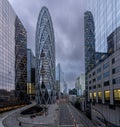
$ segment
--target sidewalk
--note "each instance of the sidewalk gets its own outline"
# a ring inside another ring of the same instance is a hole
[[[53,125],[54,123],[55,125],[58,119],[58,105],[56,104],[52,104],[48,106],[48,114],[46,115],[44,114],[40,116],[36,116],[35,118],[30,118],[30,115],[25,116],[23,115],[19,115],[17,118],[17,120],[21,122],[22,123],[26,124],[30,124],[37,125],[37,124],[42,125],[51,125],[52,124]]]
[[[0,127],[4,127],[3,122],[8,116],[16,112],[18,112],[22,110],[26,109],[36,104],[37,103],[33,103],[33,104],[28,105],[24,107],[13,110],[6,112],[0,114]]]

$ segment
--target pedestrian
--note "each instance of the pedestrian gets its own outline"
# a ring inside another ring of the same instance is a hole
[[[21,126],[21,122],[19,122],[19,126]]]

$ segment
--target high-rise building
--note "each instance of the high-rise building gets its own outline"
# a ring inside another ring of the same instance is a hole
[[[23,26],[21,22],[15,13],[11,6],[7,0],[0,0],[0,106],[2,106],[1,102],[2,104],[3,102],[6,106],[14,103],[15,105],[16,96],[14,95],[18,95],[19,92],[20,94],[20,90],[25,90],[25,83],[24,81],[22,85],[19,86],[21,87],[18,92],[18,90],[16,86],[22,82],[19,82],[18,78],[19,76],[22,80],[23,76],[26,82],[26,74],[24,73],[21,74],[21,71],[25,71],[26,67],[25,62],[26,64],[26,58],[23,60],[23,54],[26,56],[24,56],[25,58],[27,56],[23,53],[25,52],[26,52],[26,31]],[[17,58],[19,57],[20,59]],[[19,59],[19,63],[18,61]],[[16,93],[15,91],[16,89]],[[17,55],[19,56],[16,56]],[[21,75],[21,78],[20,76]]]
[[[77,77],[75,85],[75,87],[77,91],[77,95],[80,96],[84,95],[85,89],[85,74],[81,74],[79,75],[81,76]]]
[[[56,82],[58,83],[57,86],[58,84],[57,89],[58,87],[57,92],[62,93],[64,92],[65,88],[64,84],[65,86],[64,73],[65,72],[63,72],[60,64],[57,64],[56,71]]]
[[[12,8],[7,0],[0,0],[0,101],[1,99],[0,103],[8,101],[12,99],[15,91],[15,38],[15,23],[16,15]]]
[[[86,107],[86,113],[89,118],[91,118],[91,107],[88,101],[88,80],[87,76],[88,72],[94,68],[95,66],[95,27],[93,15],[91,12],[92,11],[86,11],[84,14],[84,36],[85,44],[84,42],[85,48],[85,91],[86,105],[87,109]]]
[[[92,70],[87,74],[88,84],[88,101],[91,102],[91,110],[92,118],[95,122],[100,124],[101,126],[105,126],[116,127],[120,126],[120,116],[119,118],[120,110],[120,65],[119,67],[120,61],[120,32],[120,10],[119,5],[120,7],[120,1],[118,0],[98,0],[92,1],[87,0],[87,10],[91,11],[92,15],[93,14],[95,26],[95,44],[97,55],[96,53],[96,57],[99,61],[100,60]]]
[[[16,97],[20,100],[18,101],[25,102],[27,101],[27,33],[23,25],[19,19],[20,18],[16,17],[15,24],[15,77],[16,93]]]
[[[95,32],[94,19],[92,13],[90,11],[86,11],[84,14],[84,31],[85,45],[85,73],[88,73],[95,65]]]
[[[54,34],[51,17],[49,12],[47,8],[45,7],[43,7],[40,12],[39,15],[37,24],[36,29],[36,100],[38,104],[44,104],[53,103],[53,102],[55,99],[55,43]]]
[[[33,53],[31,49],[27,49],[27,94],[28,94],[30,99],[34,99],[35,97],[35,55],[34,57]]]

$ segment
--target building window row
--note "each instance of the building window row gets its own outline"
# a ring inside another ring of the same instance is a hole
[[[91,99],[96,100],[97,94],[98,96],[98,103],[101,102],[102,102],[102,96],[103,96],[101,91],[97,91],[99,92],[90,92],[89,94],[90,100],[93,100]],[[113,90],[113,94],[114,96],[113,97],[115,105],[116,104],[120,102],[120,89],[115,89]],[[104,97],[105,103],[111,102],[110,101],[110,90],[105,90],[104,93]]]

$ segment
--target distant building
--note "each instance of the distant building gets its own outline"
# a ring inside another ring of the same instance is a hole
[[[64,80],[64,87],[63,94],[66,95],[67,95],[67,84]]]
[[[66,93],[67,89],[67,85],[64,78],[64,72],[63,72],[60,64],[58,64],[56,68],[56,81],[58,86],[56,87],[58,88],[57,91],[58,92],[62,93]]]
[[[41,11],[40,11],[36,27],[36,62],[36,100],[38,104],[49,104],[54,102],[55,100],[55,94],[56,96],[55,89],[55,44],[54,33],[53,26],[50,14],[47,8],[46,7],[42,7]]]
[[[75,87],[77,91],[77,95],[80,96],[84,95],[85,87],[85,74],[80,74],[80,75],[76,80]]]
[[[63,93],[64,87],[64,73],[61,68],[61,65],[59,63],[56,68],[56,81],[60,82],[59,83],[59,89],[61,93]]]
[[[34,99],[35,97],[35,55],[34,57],[33,53],[31,49],[27,49],[27,94],[29,95],[30,99]]]

